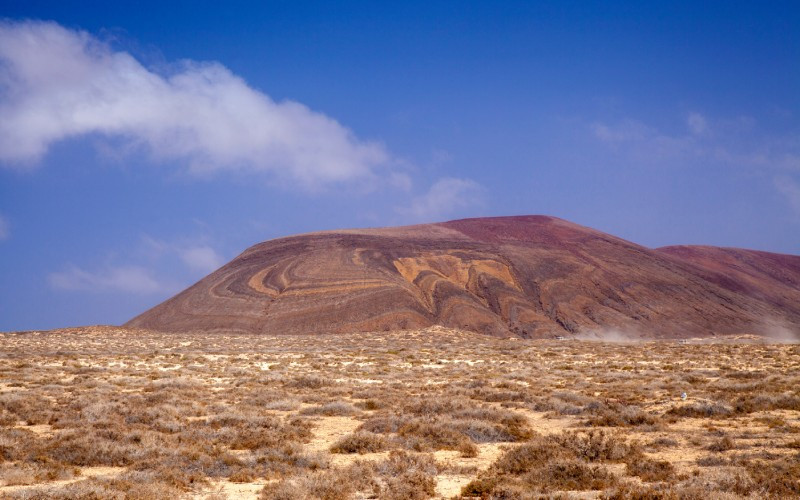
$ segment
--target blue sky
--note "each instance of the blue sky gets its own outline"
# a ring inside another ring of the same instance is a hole
[[[551,214],[652,247],[674,244],[710,244],[800,254],[800,4],[794,2],[407,2],[392,6],[381,2],[181,2],[0,2],[0,295],[0,331],[122,322],[187,286],[254,243],[296,233],[335,228],[395,225],[484,215]]]

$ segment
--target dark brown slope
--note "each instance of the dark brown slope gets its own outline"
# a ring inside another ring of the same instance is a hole
[[[127,326],[169,331],[235,331],[280,334],[345,332],[424,327],[436,324],[499,335],[513,334],[528,337],[617,334],[656,338],[752,333],[764,333],[765,325],[777,322],[789,329],[800,332],[800,257],[742,250],[707,247],[671,247],[654,250],[556,218],[541,216],[520,216],[461,220],[435,224],[393,228],[321,232],[278,239],[258,244],[190,288],[128,322]]]

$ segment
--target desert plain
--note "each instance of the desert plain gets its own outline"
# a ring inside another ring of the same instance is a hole
[[[95,327],[0,334],[0,498],[195,498],[334,499],[357,498],[788,498],[800,496],[800,345],[747,337],[626,342],[500,338],[436,326],[419,330],[312,336],[200,333],[164,333],[120,327]]]

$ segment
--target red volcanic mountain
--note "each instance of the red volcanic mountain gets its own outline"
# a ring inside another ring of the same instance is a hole
[[[497,335],[516,335],[524,337],[589,336],[612,332],[643,338],[669,338],[739,334],[763,334],[776,325],[788,331],[800,332],[800,257],[728,248],[683,246],[650,249],[601,232],[552,217],[524,216],[469,219],[405,227],[321,232],[276,239],[256,245],[183,292],[131,320],[125,325],[167,331],[215,331],[275,334],[313,334],[421,328],[435,324]]]

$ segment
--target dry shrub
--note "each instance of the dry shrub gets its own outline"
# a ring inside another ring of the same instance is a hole
[[[640,485],[625,483],[603,493],[600,498],[603,500],[680,500],[696,498],[697,499],[705,497],[707,492],[697,492],[702,494],[687,496],[680,495],[671,488],[663,489],[647,485]]]
[[[26,429],[2,428],[0,431],[0,463],[7,461],[15,461],[24,459],[34,446],[36,437],[34,433]]]
[[[659,437],[647,443],[647,448],[657,450],[666,447],[675,447],[679,445],[678,441],[672,438],[668,437]]]
[[[514,430],[509,433],[509,428],[501,424],[495,424],[488,422],[477,420],[462,420],[453,422],[453,428],[470,439],[473,443],[504,442],[508,442],[519,441],[523,439],[521,436],[529,434],[529,430],[520,431]]]
[[[555,490],[568,491],[602,490],[616,484],[616,477],[601,466],[590,466],[579,460],[549,462],[546,467],[534,470],[522,477],[528,485],[540,488],[544,491],[551,491]]]
[[[259,450],[256,455],[256,464],[263,469],[264,474],[272,474],[287,475],[298,470],[315,470],[324,469],[329,466],[328,460],[326,456],[320,453],[307,453],[299,443],[286,442],[274,447],[267,448]]]
[[[62,464],[49,461],[35,461],[28,463],[6,464],[0,465],[0,481],[2,481],[7,485],[28,485],[40,482],[69,479],[74,477],[80,473],[79,468],[66,466]]]
[[[335,401],[320,406],[304,408],[299,413],[302,415],[313,415],[336,416],[347,416],[359,413],[359,410],[350,403],[343,401]]]
[[[708,456],[699,458],[695,462],[698,466],[705,467],[717,467],[727,465],[729,464],[729,460],[725,459],[725,458],[718,455],[713,456]]]
[[[152,454],[150,451],[125,440],[111,431],[91,432],[84,430],[68,430],[60,433],[42,448],[41,453],[45,456],[54,461],[77,466],[127,466]]]
[[[493,498],[502,498],[516,491],[535,491],[544,492],[560,490],[572,490],[581,491],[607,488],[617,483],[616,477],[602,466],[592,466],[588,462],[612,462],[624,460],[639,455],[637,449],[620,440],[617,436],[601,432],[567,433],[551,436],[536,436],[529,442],[507,451],[484,473],[465,487],[461,494]]]
[[[731,416],[734,412],[733,408],[722,403],[716,402],[696,402],[671,408],[666,414],[678,417],[701,418],[718,418]]]
[[[382,409],[387,407],[386,403],[380,400],[371,398],[356,403],[355,406],[363,410],[372,411]]]
[[[264,403],[258,406],[266,410],[283,411],[291,411],[297,409],[300,405],[300,401],[293,399],[277,399],[275,400],[263,402]]]
[[[769,463],[757,462],[748,462],[745,467],[753,481],[753,490],[758,493],[762,494],[766,494],[774,498],[783,498],[796,497],[800,496],[800,457],[795,457],[773,461]]]
[[[780,395],[758,394],[749,394],[739,397],[734,403],[734,408],[737,413],[746,414],[762,411],[777,410],[785,410],[800,411],[800,396],[790,393],[778,394]]]
[[[252,471],[245,468],[241,468],[229,476],[229,481],[236,483],[249,483],[254,481],[257,477]]]
[[[338,500],[351,498],[354,492],[352,485],[329,473],[320,472],[312,475],[300,478],[294,478],[266,485],[261,491],[260,498],[264,500],[294,500],[303,499]]]
[[[490,498],[523,498],[523,495],[505,495],[500,490],[506,480],[499,476],[491,476],[483,475],[471,481],[461,489],[461,497],[489,499]]]
[[[587,413],[595,413],[605,406],[599,400],[582,394],[572,392],[560,391],[556,391],[545,401],[539,402],[536,406],[536,411],[554,411],[561,415],[579,415]]]
[[[375,465],[375,473],[384,481],[384,486],[381,491],[380,498],[391,499],[406,499],[413,500],[427,498],[435,494],[435,476],[438,472],[438,468],[432,457],[428,455],[414,455],[395,450],[391,452],[387,459]]]
[[[474,402],[465,399],[449,398],[436,399],[426,398],[416,398],[402,405],[398,413],[389,414],[382,412],[374,415],[360,426],[358,430],[379,433],[397,433],[400,441],[406,449],[423,452],[439,450],[458,450],[464,458],[477,456],[478,450],[474,443],[499,442],[518,442],[529,438],[532,433],[526,418],[507,410],[482,407],[476,407]]]
[[[469,394],[471,398],[479,401],[492,402],[516,402],[521,403],[528,402],[532,402],[533,398],[524,390],[508,390],[493,388],[480,388],[472,391]]]
[[[592,466],[578,460],[555,460],[517,476],[488,476],[480,477],[466,485],[462,490],[462,496],[477,496],[483,498],[518,498],[513,492],[537,492],[602,490],[617,484],[617,477],[601,466]]]
[[[408,414],[425,417],[435,417],[452,414],[458,411],[464,411],[473,406],[468,400],[463,400],[451,398],[415,398],[404,404],[402,408],[402,412]]]
[[[598,410],[597,415],[589,419],[588,425],[593,426],[617,427],[640,426],[658,426],[661,422],[659,417],[645,412],[638,407],[621,405],[613,405]]]
[[[0,410],[0,427],[10,427],[16,425],[18,419],[15,414],[11,413],[4,409]]]
[[[530,442],[505,452],[491,467],[492,472],[502,475],[506,474],[519,475],[536,468],[541,468],[551,461],[575,458],[575,454],[570,450],[561,446],[555,439],[548,437],[538,437]]]
[[[8,422],[7,425],[13,425],[19,420],[29,425],[47,424],[53,412],[51,407],[52,405],[50,401],[40,395],[23,392],[12,392],[10,393],[0,393],[0,413],[5,414],[4,421]]]
[[[195,435],[202,437],[205,433],[205,438],[228,446],[232,449],[241,449],[254,450],[271,447],[278,446],[282,443],[293,441],[304,442],[310,438],[312,425],[308,420],[297,418],[285,421],[277,417],[265,416],[248,416],[228,413],[214,418],[205,423],[201,422],[195,422],[192,428]]]
[[[666,481],[674,476],[675,472],[674,466],[670,463],[666,461],[654,460],[639,456],[628,461],[626,470],[629,475],[638,476],[642,481],[649,482],[653,482]]]
[[[331,385],[330,380],[319,376],[309,375],[301,375],[286,382],[285,386],[290,388],[309,389],[319,389]]]
[[[736,445],[731,437],[726,435],[719,439],[715,441],[709,445],[706,449],[710,451],[718,452],[722,452],[734,449]]]
[[[379,452],[387,449],[387,440],[381,435],[369,432],[359,431],[342,438],[329,448],[332,453],[343,453],[348,454],[353,453],[357,453],[361,454]]]
[[[369,498],[394,499],[425,499],[435,494],[435,476],[437,469],[435,462],[429,455],[412,455],[398,451],[393,451],[386,460],[376,463],[362,462],[358,461],[345,468],[316,472],[267,485],[261,492],[261,498],[269,500],[314,498],[336,500],[351,498],[358,494]]]
[[[518,442],[526,440],[532,437],[533,433],[526,418],[507,410],[501,410],[490,408],[470,408],[454,412],[451,416],[457,426],[475,442]]]
[[[595,430],[591,430],[585,433],[563,433],[553,437],[561,447],[571,450],[577,458],[590,462],[616,462],[625,460],[631,457],[639,456],[641,452],[638,443],[628,443],[618,434]]]
[[[364,431],[378,433],[397,433],[400,429],[402,427],[408,424],[412,419],[408,417],[404,417],[396,415],[376,415],[363,423],[358,429],[360,431]]]
[[[16,466],[4,464],[0,468],[0,481],[2,481],[5,486],[28,485],[33,484],[37,482],[37,472],[33,467],[27,466]]]
[[[109,499],[162,500],[166,498],[178,498],[183,493],[178,489],[157,480],[152,475],[133,472],[124,474],[116,478],[93,478],[61,486],[43,486],[38,488],[25,490],[6,495],[7,498],[16,498],[28,500],[66,500],[79,499],[92,500]]]
[[[407,448],[415,451],[424,452],[439,450],[452,450],[459,451],[465,456],[477,456],[477,448],[468,436],[448,425],[438,422],[429,422],[417,420],[413,420],[402,426],[398,431],[399,436],[401,437]]]

